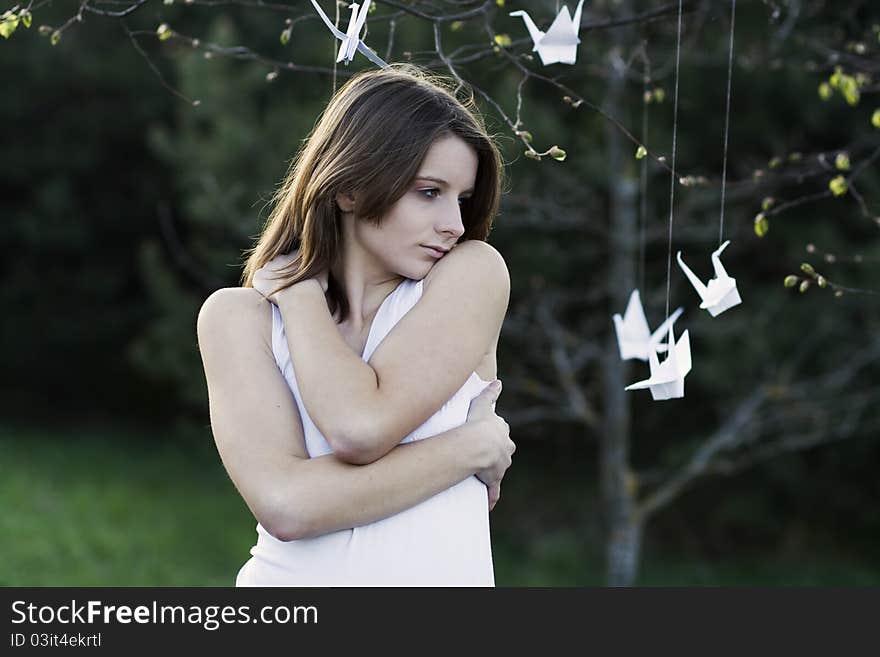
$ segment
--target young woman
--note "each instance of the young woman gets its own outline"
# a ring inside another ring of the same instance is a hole
[[[244,270],[243,287],[218,290],[203,304],[198,321],[198,336],[208,385],[212,429],[224,466],[257,520],[258,540],[236,580],[238,586],[494,585],[487,513],[500,496],[500,483],[514,451],[507,424],[492,409],[498,393],[495,352],[509,296],[509,277],[503,258],[484,241],[498,208],[502,177],[500,154],[468,101],[461,102],[440,81],[409,65],[357,74],[335,94],[274,197],[274,208]]]

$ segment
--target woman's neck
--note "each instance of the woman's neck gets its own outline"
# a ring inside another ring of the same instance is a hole
[[[340,287],[348,303],[349,312],[345,322],[358,331],[370,323],[384,300],[403,280],[402,276],[386,271],[372,263],[367,262],[365,257],[344,252],[331,269],[331,274]]]

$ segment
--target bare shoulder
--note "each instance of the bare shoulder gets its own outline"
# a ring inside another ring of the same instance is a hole
[[[441,307],[482,307],[488,312],[481,315],[487,326],[495,325],[482,359],[475,370],[480,377],[486,380],[494,378],[497,370],[496,351],[502,325],[508,307],[510,294],[510,276],[505,260],[494,246],[480,240],[469,240],[460,244],[436,263],[425,277],[423,298],[435,295]],[[479,315],[473,312],[463,312],[463,316],[474,322]]]
[[[458,245],[434,265],[424,279],[425,290],[440,281],[452,280],[457,281],[466,280],[476,284],[468,287],[490,293],[494,296],[503,296],[507,301],[510,289],[510,277],[506,262],[498,250],[487,242],[480,240],[468,240]]]
[[[264,344],[271,344],[271,304],[255,288],[235,287],[217,289],[204,301],[200,309],[197,322],[197,330],[200,346],[207,342],[224,342],[232,337],[240,340],[259,339]]]

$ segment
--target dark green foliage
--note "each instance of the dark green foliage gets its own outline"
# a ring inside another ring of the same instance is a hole
[[[333,89],[329,75],[281,71],[268,83],[269,66],[252,60],[205,56],[178,39],[138,38],[169,84],[199,106],[168,93],[116,23],[90,15],[53,46],[36,32],[37,24],[61,25],[70,8],[39,9],[30,30],[20,28],[3,46],[0,70],[9,84],[0,111],[5,129],[0,174],[4,203],[0,233],[4,280],[0,356],[9,384],[0,404],[4,416],[48,419],[96,415],[118,420],[191,418],[202,428],[207,424],[206,394],[194,327],[199,306],[213,289],[238,284],[242,260],[267,215],[266,203]],[[734,74],[725,227],[725,265],[738,282],[744,303],[715,319],[697,308],[697,297],[673,262],[670,305],[687,307],[678,329],[689,328],[695,357],[684,400],[656,403],[633,393],[633,466],[656,473],[674,471],[754,387],[776,381],[780,370],[801,347],[808,355],[793,382],[835,370],[879,332],[877,296],[845,295],[838,299],[817,284],[800,294],[782,284],[807,259],[828,281],[878,290],[878,227],[849,192],[776,213],[783,202],[827,190],[838,150],[846,148],[853,169],[880,143],[880,131],[870,125],[878,95],[865,92],[855,107],[836,92],[825,102],[816,90],[834,71],[814,44],[839,48],[862,39],[877,57],[877,10],[863,1],[839,10],[810,3],[784,41],[766,3],[739,3]],[[623,140],[624,161],[608,162],[610,139],[625,139],[585,103],[576,108],[549,84],[532,78],[523,88],[522,126],[539,152],[556,144],[567,153],[564,162],[523,158],[524,146],[488,104],[480,102],[509,162],[511,188],[489,240],[506,256],[512,279],[511,310],[527,315],[539,297],[555,289],[573,297],[558,317],[576,339],[607,345],[611,329],[609,287],[611,189],[623,183],[638,191],[637,144]],[[777,458],[736,476],[702,481],[651,523],[646,555],[678,550],[705,564],[740,550],[805,555],[813,543],[854,554],[876,554],[880,523],[876,467],[880,453],[874,410],[861,433],[846,442]],[[498,505],[499,583],[598,582],[587,566],[571,575],[565,554],[601,560],[595,449],[599,428],[557,422],[514,427],[522,470],[511,470],[511,494]],[[705,281],[718,236],[728,9],[721,2],[702,17],[687,16],[680,83],[678,165],[683,174],[706,177],[712,184],[676,188],[673,245]],[[671,154],[673,19],[642,26],[583,32],[578,66],[544,69],[595,106],[604,106],[615,38],[626,43],[625,61],[643,38],[664,100],[644,105],[638,59],[616,118],[641,140],[642,111],[649,111],[648,152]],[[195,12],[177,5],[152,7],[129,20],[131,29],[153,30],[164,20],[177,32],[230,47],[242,44],[284,61],[331,67],[332,41],[309,20],[295,26],[287,46],[280,43],[283,15],[232,8]],[[662,319],[666,297],[669,172],[647,157],[649,174],[644,303],[651,325]],[[500,377],[524,387],[529,379],[556,386],[547,342],[534,323],[524,332],[504,330],[498,360]],[[460,69],[515,117],[519,72],[498,52]],[[843,391],[817,389],[807,401],[790,406],[790,426],[801,426],[818,410],[836,408],[851,394],[871,389],[880,374],[875,364]],[[434,42],[428,25],[399,24],[394,57],[411,50],[422,64]],[[876,162],[856,183],[873,214],[880,205],[880,178]],[[445,51],[484,39],[477,25],[465,24],[460,31],[444,30]],[[600,413],[603,406],[598,362],[578,382]],[[506,384],[498,412],[526,408],[536,400]],[[496,32],[523,38],[522,25],[500,13],[493,21]],[[865,255],[862,264],[806,254],[808,242],[824,253]],[[649,558],[645,583],[677,583]],[[551,564],[538,575],[521,572],[517,563],[535,558]],[[370,37],[383,57],[387,24],[376,24]],[[763,210],[769,223],[765,237],[755,236],[754,217]],[[712,574],[689,574],[678,579],[713,584]],[[819,152],[828,152],[829,171],[813,166]],[[719,566],[714,583],[740,576]],[[641,363],[628,366],[631,382],[642,377]],[[530,3],[546,15],[548,4]]]

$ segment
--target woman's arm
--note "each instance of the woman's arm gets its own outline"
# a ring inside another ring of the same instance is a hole
[[[434,265],[425,280],[422,297],[382,341],[367,364],[347,346],[330,314],[319,282],[312,278],[287,288],[275,296],[285,322],[285,330],[303,400],[313,421],[327,438],[338,457],[352,463],[369,463],[385,454],[441,407],[463,384],[479,364],[498,335],[508,305],[510,284],[507,267],[499,253],[484,241],[471,240],[457,246]],[[347,413],[337,412],[343,406]]]
[[[198,318],[198,337],[208,388],[212,430],[224,466],[254,516],[268,532],[281,540],[292,540],[365,524],[394,514],[411,507],[500,460],[509,440],[489,408],[497,393],[480,395],[488,410],[485,421],[466,424],[432,438],[394,448],[387,456],[367,466],[350,465],[331,455],[309,459],[305,446],[301,421],[295,401],[274,360],[271,347],[271,307],[254,289],[227,288],[214,293],[204,302]]]

